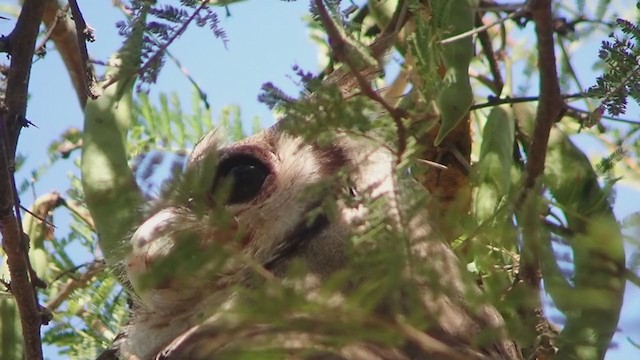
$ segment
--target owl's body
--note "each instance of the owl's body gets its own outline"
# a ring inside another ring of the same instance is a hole
[[[120,359],[216,359],[248,349],[277,349],[291,359],[446,359],[455,358],[522,359],[516,346],[505,338],[503,320],[495,309],[486,305],[468,305],[467,296],[477,297],[479,290],[465,280],[456,256],[432,227],[424,203],[416,200],[414,191],[410,197],[403,197],[405,179],[396,177],[395,158],[389,150],[371,140],[356,140],[343,135],[336,136],[329,145],[310,144],[275,127],[224,148],[213,133],[205,137],[192,152],[185,174],[133,235],[130,241],[133,249],[125,262],[127,277],[138,296],[132,309],[131,320],[108,354]],[[350,334],[355,340],[347,342],[334,341],[322,323],[332,318],[279,309],[273,324],[244,318],[235,310],[247,305],[243,295],[249,291],[262,292],[265,301],[269,301],[270,287],[289,288],[313,303],[349,313],[350,296],[382,279],[368,278],[361,264],[371,264],[371,274],[382,274],[387,263],[374,261],[384,246],[399,250],[402,271],[397,275],[398,293],[383,294],[369,313],[373,323],[402,327],[409,312],[406,307],[419,305],[420,324],[409,328],[422,331],[435,342],[427,344],[409,330],[401,334],[402,340],[389,343],[362,335]],[[340,274],[345,275],[358,266],[360,270],[328,294],[323,286]],[[394,241],[388,235],[377,244],[376,233],[399,232]],[[490,341],[477,343],[476,335],[490,331]],[[290,277],[292,265],[305,273]]]

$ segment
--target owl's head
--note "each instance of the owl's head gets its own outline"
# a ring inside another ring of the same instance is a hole
[[[390,192],[392,188],[393,160],[388,151],[367,141],[338,136],[328,145],[308,143],[275,127],[226,147],[215,130],[203,138],[192,152],[184,172],[166,189],[146,220],[137,228],[130,240],[132,250],[125,262],[127,277],[141,299],[142,305],[154,310],[175,309],[176,304],[190,306],[204,299],[205,295],[246,280],[249,272],[261,269],[281,277],[293,259],[301,260],[311,274],[322,280],[344,266],[347,241],[352,230],[362,222],[366,209],[364,203]]]
[[[398,174],[392,151],[374,140],[337,134],[325,144],[307,141],[276,126],[239,142],[225,146],[215,131],[204,137],[193,150],[184,171],[166,188],[146,219],[130,237],[131,250],[125,261],[126,274],[138,297],[133,308],[131,321],[106,354],[117,354],[117,359],[215,359],[219,352],[241,350],[250,345],[303,349],[317,347],[304,324],[299,322],[299,310],[284,307],[270,315],[278,318],[282,328],[272,327],[253,318],[255,302],[279,301],[276,289],[292,290],[306,301],[319,301],[329,309],[348,309],[352,295],[376,309],[375,313],[383,317],[410,312],[426,325],[420,330],[433,336],[444,348],[470,355],[482,352],[495,359],[521,359],[516,346],[504,336],[502,317],[494,308],[480,304],[471,306],[468,297],[478,296],[479,291],[461,272],[460,262],[450,248],[432,228],[422,190],[405,172]],[[396,347],[381,347],[375,342],[354,342],[326,350],[347,359],[384,359],[430,358],[441,350],[419,349],[410,338]],[[495,341],[479,348],[471,343],[484,330],[493,331]],[[309,316],[310,323],[326,324],[326,310]],[[255,279],[284,280],[264,283],[282,287],[259,287]],[[244,329],[249,332],[231,331],[237,338],[224,337],[230,329]],[[332,319],[338,327],[343,318]],[[314,335],[330,338],[332,333]]]

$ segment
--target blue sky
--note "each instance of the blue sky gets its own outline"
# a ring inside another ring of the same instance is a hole
[[[240,105],[243,119],[250,121],[257,115],[265,127],[274,122],[271,112],[256,100],[262,83],[270,81],[291,94],[297,94],[297,87],[288,76],[293,74],[291,67],[295,64],[306,70],[315,71],[319,70],[317,49],[311,40],[302,20],[308,9],[308,1],[287,2],[274,0],[242,2],[231,7],[231,17],[226,18],[223,10],[217,11],[229,39],[227,48],[206,29],[192,28],[170,48],[208,95],[215,118],[224,105]],[[48,142],[72,125],[81,129],[83,117],[64,67],[52,46],[49,46],[49,53],[46,58],[34,63],[27,118],[38,126],[24,129],[20,138],[19,152],[29,157],[24,169],[30,169],[46,163]],[[79,3],[87,22],[95,29],[97,41],[89,46],[89,52],[95,59],[106,60],[120,45],[122,40],[118,35],[114,23],[122,18],[119,11],[111,6],[111,1],[84,0]],[[629,285],[621,325],[622,332],[615,338],[619,349],[611,350],[606,359],[625,359],[640,355],[624,338],[629,335],[635,341],[640,341],[640,307],[632,305],[640,302],[640,293],[637,288]],[[188,110],[192,93],[191,85],[176,66],[168,60],[156,86],[152,87],[151,98],[156,99],[159,92],[178,92],[182,100],[184,109]],[[35,194],[40,195],[52,190],[66,189],[68,182],[65,174],[76,171],[71,161],[63,161],[50,168],[36,185]],[[618,219],[640,209],[640,191],[626,186],[619,186],[615,209]],[[586,67],[597,57],[597,42],[593,46],[581,50],[581,71],[591,71]],[[68,214],[56,213],[57,231],[64,233],[64,224],[68,224]],[[603,151],[590,142],[584,141],[580,143],[591,154]],[[0,33],[7,34],[13,26],[13,21],[1,21]],[[50,359],[59,359],[54,349],[46,348],[46,356]],[[29,191],[23,198],[23,204],[30,204],[33,197]],[[633,108],[626,116],[637,118],[637,108]],[[18,176],[18,182],[30,175],[23,171]],[[621,1],[634,8],[632,1]],[[76,254],[79,259],[86,255]],[[591,78],[583,76],[585,82]]]

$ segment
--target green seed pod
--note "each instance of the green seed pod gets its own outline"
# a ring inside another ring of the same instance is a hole
[[[140,61],[144,31],[143,18],[135,25],[131,35],[113,59],[107,73],[118,79],[116,83],[106,89],[99,98],[88,100],[84,112],[83,150],[81,160],[82,184],[86,202],[97,229],[100,246],[109,265],[118,265],[127,252],[127,247],[122,245],[122,240],[135,224],[139,215],[138,210],[143,200],[142,194],[136,183],[128,163],[126,138],[133,121],[132,97],[135,78],[132,74],[136,74]]]
[[[443,79],[444,87],[440,93],[437,102],[441,114],[442,122],[434,145],[439,145],[449,132],[454,129],[465,116],[474,100],[468,73],[469,64],[473,56],[473,47],[471,36],[443,45],[442,61],[446,71]],[[471,30],[474,25],[474,16],[477,5],[477,0],[452,0],[443,19],[442,23],[448,36],[454,36]]]
[[[569,238],[574,257],[574,269],[572,299],[579,299],[571,304],[571,311],[567,312],[567,321],[559,339],[561,344],[558,358],[602,359],[611,338],[615,333],[624,293],[625,283],[624,273],[625,257],[621,233],[607,197],[607,190],[601,188],[598,182],[598,178],[585,154],[559,129],[555,128],[551,130],[545,167],[545,182],[567,219],[567,225],[573,235]]]
[[[475,209],[476,219],[480,222],[487,220],[492,216],[501,200],[509,194],[511,182],[511,169],[513,162],[513,149],[515,126],[514,121],[508,112],[503,107],[494,107],[491,111],[484,126],[478,168],[478,187],[475,202]]]

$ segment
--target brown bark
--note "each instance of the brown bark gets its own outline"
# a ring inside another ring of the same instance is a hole
[[[3,239],[3,248],[6,255],[11,278],[11,291],[15,298],[19,311],[24,339],[26,359],[42,359],[42,351],[40,332],[41,319],[34,286],[29,274],[33,274],[28,259],[28,240],[22,230],[20,222],[19,201],[15,187],[14,175],[15,167],[14,160],[19,135],[22,127],[28,123],[25,117],[26,113],[28,88],[32,61],[37,36],[45,5],[43,1],[33,0],[25,0],[14,30],[8,35],[9,51],[11,62],[7,78],[5,105],[0,111],[0,229]]]

